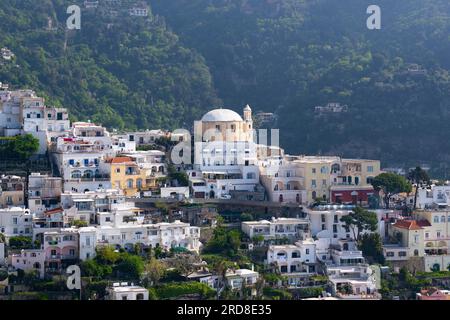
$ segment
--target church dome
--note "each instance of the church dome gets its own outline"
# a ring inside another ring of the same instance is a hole
[[[242,122],[243,120],[241,116],[237,113],[234,111],[227,109],[215,109],[211,111],[210,111],[203,116],[201,120],[203,122]]]

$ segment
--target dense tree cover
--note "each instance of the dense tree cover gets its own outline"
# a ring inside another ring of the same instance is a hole
[[[352,231],[353,237],[356,241],[361,241],[361,236],[363,232],[375,232],[377,229],[378,222],[376,213],[365,209],[361,207],[356,207],[353,211],[346,215],[339,220],[344,223],[345,227]]]
[[[359,242],[358,247],[362,252],[364,256],[368,261],[370,263],[375,263],[384,264],[385,260],[383,253],[382,242],[381,236],[377,233],[366,233],[362,235],[362,236]]]
[[[9,239],[9,247],[12,249],[29,249],[33,248],[33,242],[31,237],[19,236],[15,236],[10,238]]]
[[[417,199],[419,187],[421,187],[425,185],[429,185],[431,182],[430,178],[428,174],[425,170],[420,167],[416,167],[415,169],[409,171],[408,176],[408,180],[416,185],[415,189],[413,209],[415,210],[416,209]]]
[[[91,277],[98,279],[109,278],[116,278],[136,280],[140,278],[145,268],[144,262],[141,256],[132,254],[125,252],[116,252],[112,247],[106,246],[97,249],[97,253],[95,258],[86,260],[81,263],[82,276]]]
[[[68,107],[74,118],[84,120],[91,119],[112,128],[140,128],[161,127],[170,129],[189,124],[211,106],[220,103],[214,92],[210,73],[202,57],[194,51],[182,46],[177,35],[168,30],[163,19],[154,16],[135,18],[123,11],[116,17],[109,15],[107,6],[102,2],[102,8],[97,10],[82,10],[82,21],[81,30],[66,31],[67,6],[78,3],[83,9],[85,1],[51,0],[36,1],[32,0],[5,0],[0,2],[0,47],[7,46],[17,55],[14,61],[0,66],[0,80],[14,87],[26,87],[35,89],[41,95],[49,98],[51,104]],[[47,30],[49,17],[55,30]]]
[[[152,300],[161,299],[175,299],[183,296],[190,295],[195,295],[202,299],[206,299],[211,298],[215,295],[215,291],[206,284],[198,282],[182,282],[180,283],[171,283],[165,284],[155,287],[149,288],[149,295]]]
[[[153,11],[164,16],[183,42],[196,49],[204,56],[211,70],[218,93],[227,106],[239,107],[248,102],[255,110],[276,111],[279,119],[277,126],[280,130],[281,144],[291,153],[308,153],[337,154],[349,157],[379,158],[392,165],[415,165],[419,160],[443,165],[439,173],[450,172],[444,163],[448,161],[450,142],[444,138],[450,134],[447,124],[449,118],[450,88],[449,59],[450,3],[446,0],[425,1],[421,0],[380,0],[375,3],[382,9],[382,30],[371,31],[366,28],[366,8],[374,2],[367,0],[332,1],[328,0],[178,0],[174,1],[152,0]],[[328,102],[340,102],[349,106],[348,113],[319,116],[314,115],[314,107]],[[428,71],[425,75],[414,75],[408,72],[409,64],[419,64]]]
[[[450,177],[450,171],[446,163],[450,157],[449,120],[450,87],[449,60],[450,3],[446,0],[380,0],[376,3],[382,8],[382,30],[370,31],[366,27],[368,0],[333,1],[329,0],[146,0],[153,10],[149,18],[113,17],[109,16],[102,2],[103,9],[82,10],[82,30],[68,32],[64,30],[67,4],[79,3],[83,8],[82,0],[3,0],[0,4],[0,46],[8,46],[16,55],[15,61],[0,66],[0,80],[17,87],[31,87],[50,99],[51,104],[68,106],[75,119],[91,119],[113,128],[189,127],[206,109],[223,104],[237,110],[248,102],[255,111],[272,111],[278,114],[277,127],[281,129],[281,144],[291,153],[337,154],[349,157],[381,158],[388,165],[415,165],[419,162],[429,162],[442,177]],[[349,105],[348,113],[317,116],[313,107],[328,102],[338,102]],[[412,74],[407,67],[416,63],[428,71],[422,75]],[[58,30],[46,30],[49,16]]]
[[[425,288],[430,286],[432,282],[431,280],[427,278],[417,277],[412,274],[404,266],[397,275],[394,273],[387,276],[387,279],[382,279],[381,287],[382,286],[380,291],[384,299],[391,300],[393,296],[398,296],[401,300],[415,299],[415,294],[421,290],[419,289]]]
[[[235,256],[237,254],[241,244],[241,231],[234,229],[228,229],[225,227],[219,226],[214,229],[213,236],[206,244],[203,250],[204,253],[211,253],[220,254],[231,257]]]
[[[11,159],[26,160],[30,158],[34,154],[38,151],[39,147],[39,140],[35,138],[30,134],[13,137],[4,137],[0,140],[4,143],[0,143],[0,158],[7,159]]]
[[[392,173],[382,173],[373,179],[372,184],[375,190],[383,192],[383,196],[384,204],[388,210],[391,197],[397,194],[405,192],[408,193],[412,191],[412,187],[410,183],[403,176]]]

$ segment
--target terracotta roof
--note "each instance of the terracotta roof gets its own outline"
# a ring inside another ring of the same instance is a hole
[[[63,208],[59,207],[61,208],[57,208],[45,211],[45,214],[48,215],[49,215],[62,212],[64,211]]]
[[[421,221],[417,221],[417,224],[421,227],[427,227],[431,226],[430,222],[427,220],[419,220]]]
[[[133,162],[133,159],[130,157],[117,157],[110,159],[109,162],[114,163],[122,163]]]
[[[418,221],[414,220],[397,220],[395,224],[394,223],[394,227],[411,230],[418,230],[423,228],[423,226]]]

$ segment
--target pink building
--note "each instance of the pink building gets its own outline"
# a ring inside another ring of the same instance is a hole
[[[73,264],[73,262],[79,259],[79,249],[78,238],[79,240],[77,229],[69,228],[44,233],[44,242],[45,264],[47,272],[61,272],[64,267],[69,264]]]
[[[450,300],[450,290],[442,290],[435,288],[430,288],[428,289],[424,289],[420,291],[421,292],[416,294],[417,300]]]

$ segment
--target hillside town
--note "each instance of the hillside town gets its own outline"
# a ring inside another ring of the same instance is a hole
[[[383,170],[379,160],[345,158],[337,156],[287,154],[281,146],[256,138],[251,106],[242,107],[242,115],[225,108],[212,109],[193,124],[194,132],[183,130],[168,131],[157,128],[133,132],[120,132],[93,122],[71,121],[68,109],[46,105],[46,100],[31,89],[14,90],[0,84],[0,145],[14,145],[0,156],[0,300],[48,299],[119,300],[180,299],[215,299],[408,300],[450,300],[450,184],[429,179],[426,170],[416,167],[402,175]],[[73,264],[81,268],[81,290],[71,290],[66,286],[67,270]],[[192,144],[193,150],[180,148]],[[29,142],[21,154],[20,147]],[[192,152],[196,161],[189,161]]]

